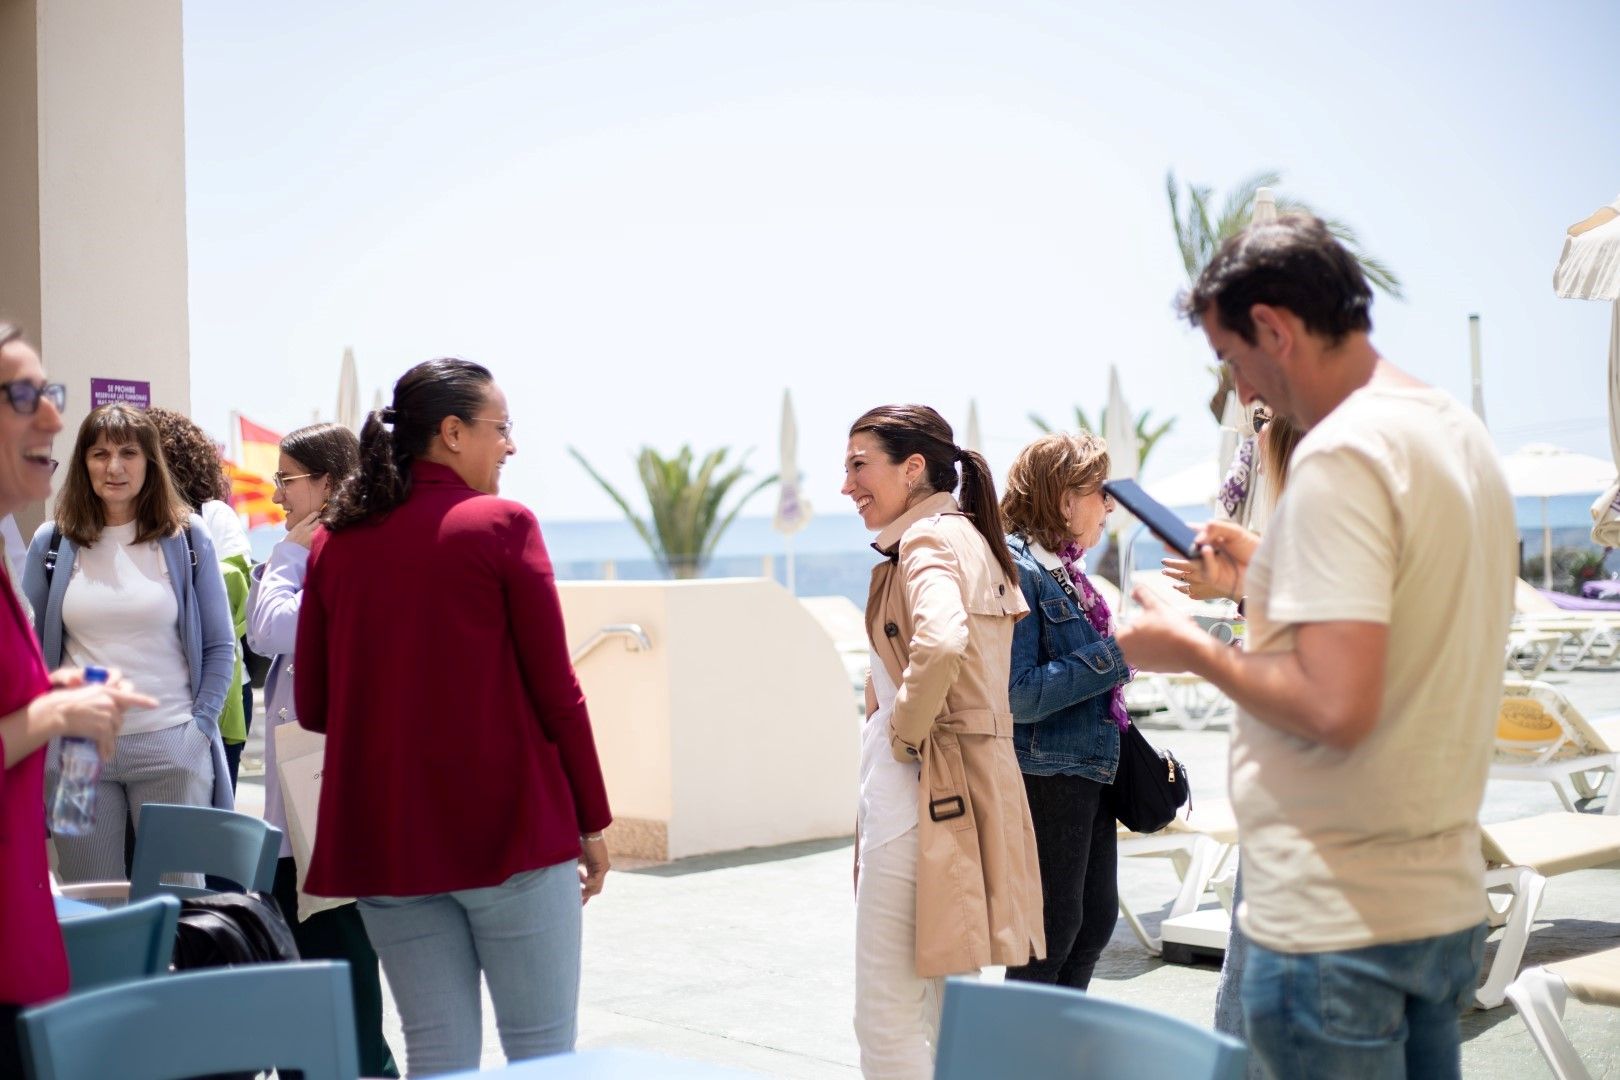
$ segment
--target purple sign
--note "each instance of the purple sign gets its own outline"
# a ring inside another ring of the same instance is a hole
[[[128,404],[143,410],[151,406],[150,382],[144,381],[97,378],[92,377],[91,382],[91,408],[95,409],[105,405],[117,403]]]

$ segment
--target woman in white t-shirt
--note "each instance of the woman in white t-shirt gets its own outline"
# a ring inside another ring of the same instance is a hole
[[[234,807],[218,722],[235,663],[233,621],[209,531],[176,492],[162,454],[157,427],[141,410],[117,403],[94,410],[81,425],[53,520],[40,527],[30,546],[23,580],[49,667],[97,665],[120,670],[158,702],[153,708],[128,710],[113,759],[104,762],[94,831],[89,836],[56,838],[61,877],[70,882],[124,878],[126,863],[125,836],[127,816],[139,827],[140,807],[152,802],[230,808]],[[46,766],[47,786],[56,783],[60,749],[53,747]]]

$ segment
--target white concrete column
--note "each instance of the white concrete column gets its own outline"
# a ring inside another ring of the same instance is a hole
[[[66,458],[89,403],[92,377],[150,381],[153,403],[189,412],[189,343],[181,0],[0,0],[0,316],[24,324],[28,337],[40,346],[48,373],[69,387],[68,427],[57,441],[57,456]],[[37,523],[44,511],[38,507],[25,526]]]

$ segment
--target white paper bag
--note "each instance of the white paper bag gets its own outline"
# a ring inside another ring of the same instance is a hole
[[[304,886],[315,839],[324,757],[325,735],[304,729],[293,721],[274,727],[277,770],[287,822],[288,839],[297,866],[298,919],[302,921],[319,912],[352,902],[352,898],[313,897],[305,893]]]

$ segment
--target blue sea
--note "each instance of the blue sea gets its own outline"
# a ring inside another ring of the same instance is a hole
[[[871,568],[878,558],[870,547],[872,537],[852,511],[817,516],[792,540],[798,595],[844,595],[864,609]],[[662,575],[633,526],[623,519],[602,521],[559,521],[541,524],[559,580],[589,580],[604,577],[604,564],[611,562],[615,577],[626,580],[655,580]],[[755,577],[769,575],[786,585],[786,539],[773,530],[769,517],[739,517],[721,540],[704,577]],[[1553,547],[1591,548],[1589,507],[1595,496],[1570,496],[1546,500]],[[1541,554],[1541,499],[1518,499],[1516,508],[1523,558]],[[1145,531],[1133,546],[1133,563],[1138,569],[1156,567],[1166,550]],[[255,560],[262,560],[282,534],[278,527],[252,531]],[[1208,511],[1200,507],[1174,508],[1189,521],[1205,520]],[[1093,565],[1107,551],[1106,543],[1087,555]]]

